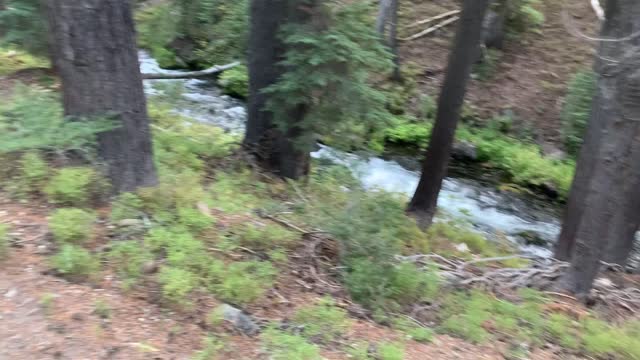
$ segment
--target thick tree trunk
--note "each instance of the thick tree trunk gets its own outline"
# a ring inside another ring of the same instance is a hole
[[[480,45],[484,15],[488,7],[489,0],[465,0],[452,52],[449,57],[449,62],[445,79],[439,99],[436,119],[427,151],[419,184],[415,194],[408,208],[408,212],[416,216],[421,227],[425,228],[430,226],[437,207],[437,201],[443,180],[446,174],[455,133],[474,59]]]
[[[67,116],[89,120],[96,117],[112,116],[118,122],[119,128],[98,135],[98,155],[104,163],[115,192],[132,191],[140,187],[156,185],[157,181],[152,152],[151,135],[137,53],[134,27],[129,0],[47,0],[48,17],[53,43],[53,58],[62,82],[64,109]]]
[[[300,122],[305,115],[305,109],[299,109],[291,113],[286,125],[287,130],[283,131],[275,124],[273,114],[265,109],[270,97],[262,91],[276,82],[285,70],[279,63],[283,60],[286,48],[279,38],[279,32],[282,26],[288,21],[306,21],[309,15],[305,10],[301,10],[296,7],[297,1],[277,0],[252,0],[249,46],[249,90],[248,119],[244,143],[245,148],[256,156],[262,166],[277,175],[288,178],[297,179],[308,174],[310,159],[310,153],[296,145],[296,139],[301,135],[301,130],[296,124]]]
[[[605,117],[595,136],[600,140],[592,158],[580,160],[593,161],[590,177],[586,182],[582,211],[579,215],[575,232],[575,246],[570,268],[559,285],[563,289],[579,295],[588,295],[600,268],[600,260],[606,258],[605,252],[622,236],[627,236],[623,242],[627,244],[632,229],[636,228],[640,180],[640,119],[640,48],[637,39],[630,42],[612,42],[602,46],[610,47],[605,54],[616,54],[616,57],[600,56],[602,60],[598,85],[599,116]],[[607,17],[605,29],[617,29],[614,33],[624,36],[640,30],[640,3],[634,0],[609,0],[607,4]]]
[[[593,100],[591,115],[579,156],[576,171],[566,209],[564,214],[562,230],[555,247],[555,257],[560,260],[566,261],[570,260],[574,249],[577,230],[583,214],[589,184],[596,161],[596,156],[602,143],[601,134],[608,121],[612,121],[610,114],[603,106],[604,100],[600,89]],[[599,54],[594,67],[595,72],[599,74],[600,78],[608,76],[615,64],[607,59],[621,58],[626,42],[602,42],[599,50]],[[610,21],[604,22],[600,37],[607,38],[622,38],[631,34],[628,26],[621,23],[620,14],[614,13],[619,5],[613,2],[609,2],[611,15]],[[633,40],[637,45],[637,39]]]

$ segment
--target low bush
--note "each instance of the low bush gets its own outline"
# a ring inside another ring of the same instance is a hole
[[[52,177],[46,186],[44,191],[47,195],[49,201],[55,204],[70,206],[89,206],[91,202],[107,193],[108,186],[107,181],[99,176],[93,168],[85,167],[69,167],[58,170]]]
[[[59,252],[50,260],[53,267],[59,274],[72,279],[83,280],[93,277],[99,270],[100,266],[98,260],[90,253],[86,250],[75,245],[65,244]]]
[[[32,195],[37,195],[43,192],[47,180],[49,176],[50,170],[48,164],[37,151],[29,151],[21,156],[18,166],[19,173],[16,179],[13,180],[18,192],[18,195],[22,197]]]
[[[73,208],[63,208],[54,211],[49,218],[49,227],[55,240],[61,244],[80,244],[84,243],[90,239],[93,233],[93,227],[96,217],[93,213],[81,209]]]
[[[250,303],[262,296],[272,286],[278,271],[269,262],[249,261],[242,261],[225,264],[221,261],[214,260],[209,267],[208,271],[207,286],[216,297],[222,300],[235,304],[242,305]]]
[[[276,360],[322,360],[317,346],[309,343],[303,337],[278,330],[274,328],[269,328],[261,335],[262,344],[267,352],[271,355],[271,359]]]
[[[229,95],[243,99],[247,98],[249,94],[249,80],[248,69],[244,66],[240,66],[224,71],[220,76],[219,83],[225,93]]]
[[[162,286],[162,293],[164,298],[175,304],[183,306],[188,306],[192,303],[188,297],[198,286],[198,276],[190,271],[173,267],[165,266],[160,269],[158,276],[158,280]]]
[[[47,59],[34,56],[24,51],[11,47],[2,47],[2,40],[0,40],[0,76],[3,76],[11,74],[21,70],[33,68],[48,68],[50,65]]]
[[[290,231],[277,224],[269,223],[262,224],[262,223],[246,222],[232,229],[234,239],[242,246],[247,247],[253,250],[261,251],[265,251],[283,248],[291,246],[294,241],[298,239],[298,235]]]
[[[115,242],[108,255],[109,264],[114,267],[119,276],[125,281],[125,288],[136,282],[143,274],[143,267],[149,262],[153,260],[153,256],[144,245],[137,241],[131,240],[129,241]]]
[[[292,323],[300,327],[302,330],[301,334],[311,342],[327,344],[339,338],[347,332],[350,326],[350,322],[346,311],[336,306],[334,302],[331,298],[325,298],[320,300],[317,304],[304,307],[297,311],[292,319]]]
[[[145,215],[143,211],[144,207],[144,203],[140,197],[133,193],[124,193],[117,196],[111,203],[111,213],[110,218],[112,222],[116,222],[128,219],[137,219]]]

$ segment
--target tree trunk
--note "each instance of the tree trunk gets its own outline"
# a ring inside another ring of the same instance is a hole
[[[269,171],[283,177],[297,179],[308,174],[310,159],[308,151],[301,150],[295,143],[302,130],[295,125],[301,121],[305,114],[304,108],[292,113],[286,124],[289,130],[283,131],[274,123],[273,113],[265,110],[270,97],[262,91],[276,82],[286,69],[278,64],[284,59],[286,48],[279,37],[280,28],[288,21],[305,21],[304,11],[298,11],[295,1],[279,0],[252,0],[251,11],[249,46],[249,90],[248,119],[244,143],[245,148],[256,156],[261,165]]]
[[[627,236],[623,242],[628,243],[630,230],[636,228],[640,181],[640,70],[640,47],[636,38],[630,42],[610,42],[603,46],[609,47],[605,53],[619,55],[614,57],[601,56],[600,78],[598,82],[598,98],[600,111],[595,115],[603,117],[601,125],[594,136],[600,141],[591,159],[580,159],[592,162],[590,178],[585,181],[583,208],[578,217],[575,233],[575,246],[570,268],[560,282],[560,287],[565,290],[583,296],[588,295],[600,268],[600,260],[607,257],[605,253],[623,235]],[[607,4],[607,20],[604,28],[622,37],[640,30],[640,3],[634,0],[609,0]]]
[[[380,37],[384,38],[385,36],[387,24],[389,20],[391,8],[391,3],[398,0],[379,0],[379,10],[378,15],[376,21],[376,30]]]
[[[465,0],[452,51],[449,57],[449,62],[447,72],[439,99],[436,119],[423,167],[421,178],[414,196],[408,208],[408,212],[415,215],[422,229],[430,226],[437,207],[437,199],[446,173],[454,138],[455,132],[464,100],[466,89],[474,59],[480,45],[484,15],[488,7],[489,0]]]
[[[98,135],[98,155],[105,166],[115,192],[133,191],[140,187],[156,185],[157,179],[153,159],[151,137],[145,99],[137,54],[135,32],[129,0],[46,0],[54,63],[62,82],[64,109],[67,116],[86,119],[108,116],[117,120],[119,128]]]
[[[587,195],[589,182],[591,178],[596,160],[594,160],[602,142],[600,136],[608,121],[612,121],[610,115],[603,107],[604,100],[599,90],[594,98],[590,118],[578,159],[577,167],[563,219],[563,224],[561,232],[555,247],[555,257],[559,260],[567,261],[571,259],[575,244],[576,234],[585,206],[585,200]],[[599,50],[599,54],[594,66],[595,71],[600,77],[607,76],[614,64],[605,59],[615,59],[621,57],[625,42],[602,42]],[[622,38],[629,35],[629,28],[620,24],[621,20],[616,18],[612,18],[603,24],[601,38]],[[614,14],[617,4],[610,2],[612,16],[621,17]]]
[[[389,42],[389,46],[393,56],[394,67],[392,75],[392,80],[396,82],[401,82],[402,78],[400,68],[400,60],[397,31],[398,23],[399,0],[391,0],[390,15],[390,23]]]

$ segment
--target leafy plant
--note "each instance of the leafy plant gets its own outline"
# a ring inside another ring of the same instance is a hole
[[[139,218],[144,214],[143,210],[144,204],[141,198],[133,193],[122,193],[115,198],[111,205],[111,215],[110,217],[112,222],[115,222],[128,219],[135,219]]]
[[[64,119],[60,101],[53,92],[25,86],[17,86],[9,100],[0,104],[0,154],[28,150],[42,150],[52,152],[61,155],[72,151],[79,155],[83,155],[88,158],[92,157],[96,134],[113,129],[116,125],[108,119],[93,119],[89,121],[73,121]]]
[[[247,247],[254,250],[264,251],[276,249],[290,246],[297,238],[297,235],[279,225],[271,223],[262,224],[258,224],[251,222],[246,222],[232,229],[235,238],[241,246]]]
[[[586,128],[591,112],[591,108],[596,89],[597,82],[596,77],[593,71],[581,71],[574,75],[568,86],[568,90],[561,116],[566,147],[571,155],[576,156],[581,146]]]
[[[320,355],[318,347],[307,342],[303,337],[278,330],[274,328],[269,328],[263,333],[261,337],[263,345],[270,354],[273,360],[319,360],[323,358]]]
[[[95,214],[81,209],[73,208],[62,208],[54,211],[49,220],[49,226],[55,240],[62,244],[81,244],[90,239],[93,232],[93,225],[96,219]]]
[[[244,66],[240,66],[224,71],[220,76],[219,83],[223,90],[226,94],[244,99],[248,98],[249,92],[249,80],[248,69]]]
[[[228,264],[216,260],[212,262],[209,267],[207,284],[209,289],[220,299],[236,304],[247,304],[259,298],[265,291],[271,287],[275,278],[277,272],[271,263],[255,261],[235,262]]]
[[[116,243],[109,252],[108,258],[111,265],[115,267],[117,274],[125,280],[127,285],[134,282],[143,275],[143,268],[146,263],[153,260],[153,256],[143,245],[136,241],[131,240]]]
[[[48,183],[44,190],[47,195],[50,202],[57,204],[73,206],[87,206],[93,198],[99,195],[107,186],[105,180],[99,178],[98,174],[91,168],[85,167],[69,167],[58,170]]]
[[[64,276],[67,276],[73,279],[84,279],[92,277],[99,269],[99,262],[86,250],[74,245],[66,244],[65,243],[59,253],[54,256],[51,260],[52,265],[57,272]]]
[[[400,360],[404,359],[405,355],[404,347],[402,344],[394,343],[380,343],[378,347],[377,353],[380,360]]]
[[[168,300],[179,305],[188,305],[191,303],[187,296],[198,286],[198,277],[190,271],[178,268],[165,266],[161,268],[158,279],[162,287],[163,296]]]
[[[350,322],[345,311],[335,305],[334,301],[330,298],[323,298],[317,304],[304,307],[297,311],[292,319],[293,323],[301,327],[303,336],[312,342],[328,343],[342,336],[350,328]]]
[[[9,243],[8,229],[9,229],[8,225],[4,224],[0,224],[0,261],[4,260],[8,257],[9,253],[10,244]]]
[[[22,155],[18,164],[19,172],[18,178],[14,180],[19,195],[23,196],[41,193],[48,178],[50,170],[47,163],[37,151],[30,151]]]

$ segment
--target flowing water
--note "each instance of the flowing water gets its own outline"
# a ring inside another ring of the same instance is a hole
[[[554,241],[560,230],[560,223],[554,210],[540,206],[512,194],[500,192],[493,188],[470,179],[446,178],[439,200],[439,209],[457,219],[466,219],[475,229],[491,236],[502,235],[522,245],[523,252],[550,257],[551,252],[546,247],[523,244],[522,235],[526,233],[528,238],[536,238],[549,244]],[[175,84],[183,86],[182,99],[175,101],[175,111],[183,115],[205,123],[219,126],[231,132],[243,132],[247,115],[244,104],[240,101],[223,94],[210,82],[192,79],[193,80],[161,80],[145,81],[145,90],[148,95],[158,95],[162,93],[158,84]],[[367,189],[375,188],[412,195],[419,181],[419,173],[405,168],[396,162],[376,157],[365,157],[343,152],[321,145],[320,149],[311,155],[315,158],[322,158],[348,167]],[[144,52],[140,52],[141,72],[146,73],[171,73],[175,71],[161,69],[156,61]]]

